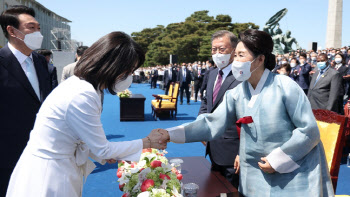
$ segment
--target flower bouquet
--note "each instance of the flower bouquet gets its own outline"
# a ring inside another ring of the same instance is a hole
[[[168,152],[164,151],[160,151],[156,149],[144,149],[139,162],[138,163],[134,162],[130,164],[124,161],[120,162],[118,165],[118,169],[117,173],[119,185],[119,189],[124,192],[123,197],[183,197],[180,193],[181,189],[181,185],[180,180],[182,179],[182,175],[172,166],[168,162],[167,158],[164,155]]]
[[[129,90],[127,89],[121,92],[118,92],[117,95],[121,98],[129,98],[132,94],[133,93]]]

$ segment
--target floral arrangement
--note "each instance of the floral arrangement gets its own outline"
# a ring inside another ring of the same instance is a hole
[[[133,93],[129,90],[127,89],[121,92],[118,92],[117,95],[121,98],[129,98],[132,94]]]
[[[167,159],[164,155],[168,152],[164,151],[160,151],[156,149],[144,149],[139,162],[128,163],[123,161],[118,164],[118,169],[117,173],[119,185],[119,189],[124,192],[123,197],[183,197],[179,192],[181,191],[181,185],[182,175],[176,169],[176,168],[169,164]]]

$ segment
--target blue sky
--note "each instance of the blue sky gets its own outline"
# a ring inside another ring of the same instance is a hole
[[[71,26],[72,39],[83,42],[86,45],[90,45],[104,35],[113,31],[123,31],[129,34],[136,31],[140,31],[145,28],[151,28],[157,25],[167,25],[171,23],[184,21],[186,17],[190,16],[193,12],[203,10],[209,10],[209,15],[214,16],[221,14],[227,14],[231,16],[233,22],[252,22],[258,25],[262,28],[268,19],[278,11],[284,8],[288,8],[288,13],[280,22],[280,26],[283,31],[291,30],[292,34],[303,48],[308,48],[310,42],[318,42],[318,46],[325,47],[328,6],[328,0],[245,0],[241,1],[233,0],[218,0],[214,1],[204,0],[122,0],[60,0],[58,1],[36,0],[46,7],[60,15],[72,21]],[[348,19],[350,19],[350,1],[343,0],[343,20],[342,45],[350,45],[350,24]]]

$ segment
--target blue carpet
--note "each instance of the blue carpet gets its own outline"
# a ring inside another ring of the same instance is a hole
[[[161,128],[167,128],[179,125],[196,119],[200,106],[200,102],[196,102],[191,101],[190,105],[178,105],[178,110],[177,121],[173,119],[163,119],[156,121],[153,118],[151,114],[151,100],[153,99],[152,94],[164,94],[164,91],[159,89],[150,89],[150,84],[132,84],[131,88],[128,89],[134,94],[142,94],[146,97],[145,106],[145,121],[134,121],[120,122],[119,97],[108,94],[105,94],[103,112],[101,117],[104,129],[108,140],[113,141],[125,141],[137,139],[147,136],[152,129]],[[84,186],[83,193],[83,197],[94,197],[98,196],[109,197],[117,197],[123,195],[119,188],[116,174],[117,164],[109,165],[100,165],[96,163],[97,167],[89,176]],[[167,157],[203,156],[205,151],[204,146],[199,142],[179,145],[169,142],[167,150],[168,152]],[[350,175],[350,168],[346,168],[346,164],[340,167],[339,177],[337,189],[337,194],[346,194],[350,195],[350,189],[349,185]],[[186,99],[184,99],[184,103],[186,103]]]

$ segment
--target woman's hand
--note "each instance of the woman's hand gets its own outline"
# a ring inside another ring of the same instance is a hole
[[[164,149],[167,147],[167,143],[168,143],[170,139],[169,135],[167,131],[163,129],[155,129],[151,131],[151,132],[147,137],[142,139],[143,141],[143,149],[148,148]]]
[[[112,164],[116,163],[116,160],[114,159],[109,159],[107,160],[106,160],[108,164]]]
[[[272,173],[276,172],[271,166],[266,158],[267,157],[262,157],[261,160],[262,161],[264,162],[258,162],[258,164],[261,170],[266,173]]]
[[[234,169],[236,169],[235,174],[238,174],[240,167],[239,155],[237,155],[234,162]]]

